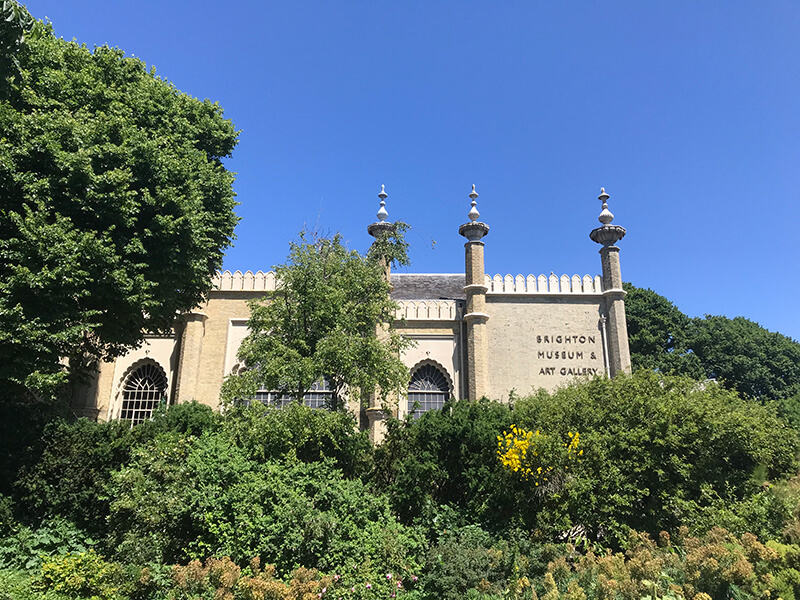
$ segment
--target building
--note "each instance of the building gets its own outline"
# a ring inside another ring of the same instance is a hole
[[[541,387],[549,390],[580,377],[631,371],[618,247],[614,244],[625,236],[625,228],[612,224],[613,216],[608,209],[608,194],[601,190],[601,226],[591,231],[590,238],[600,245],[602,276],[489,275],[484,272],[484,239],[490,227],[478,219],[477,194],[472,186],[469,221],[459,227],[459,234],[465,237],[465,272],[448,274],[389,274],[397,307],[395,327],[417,343],[402,356],[412,375],[406,396],[399,399],[395,412],[401,416],[418,402],[418,412],[440,406],[448,397],[507,399],[512,389],[522,395]],[[238,370],[237,351],[247,333],[248,299],[274,291],[276,283],[273,272],[223,272],[216,275],[206,304],[180,316],[169,335],[149,336],[141,347],[102,365],[94,382],[76,402],[77,413],[102,420],[122,418],[137,422],[147,418],[164,398],[169,404],[194,400],[217,408],[223,379]],[[362,407],[356,398],[350,406],[364,428],[369,428],[376,442],[381,436],[384,408],[375,405]],[[386,193],[382,188],[377,222],[368,226],[369,233],[376,237],[391,227],[385,205]],[[306,395],[307,404],[322,405],[330,393],[323,383]],[[280,403],[273,392],[266,391],[258,397],[265,402]]]

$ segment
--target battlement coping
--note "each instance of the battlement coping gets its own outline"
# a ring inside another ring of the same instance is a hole
[[[461,320],[462,316],[462,309],[459,302],[452,300],[402,300],[396,301],[398,306],[395,315],[396,319],[415,320],[446,321],[452,321]]]
[[[498,274],[492,276],[485,274],[485,284],[488,289],[486,294],[602,294],[603,290],[601,275],[594,276],[586,275],[582,277],[576,274],[571,277],[567,275],[558,276],[552,273],[548,276],[541,274],[537,276],[531,275],[525,277],[521,275],[513,276],[509,274],[502,276]]]
[[[259,270],[255,274],[249,270],[243,273],[238,270],[231,272],[227,270],[222,272],[218,271],[212,279],[212,289],[222,291],[252,291],[259,292],[274,291],[276,287],[276,280],[275,273],[271,271],[264,272]]]

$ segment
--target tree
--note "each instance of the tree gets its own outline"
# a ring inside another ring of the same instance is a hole
[[[666,298],[649,289],[639,288],[624,282],[623,287],[627,293],[625,304],[631,359],[634,367],[653,370],[668,374],[684,374],[696,377],[703,377],[704,373],[702,366],[691,352],[689,342],[689,327],[691,320]]]
[[[726,387],[737,390],[748,397],[760,400],[786,400],[800,393],[800,343],[779,333],[768,331],[754,322],[742,317],[731,318],[707,315],[702,318],[689,318],[667,299],[651,290],[638,288],[626,282],[626,313],[632,362],[634,367],[655,370],[665,374],[686,375],[697,378],[719,379]]]
[[[25,41],[26,35],[32,28],[35,21],[28,11],[14,0],[2,0],[0,7],[0,73],[8,74],[19,69],[19,64],[16,59],[16,55],[19,48]],[[1,77],[0,82],[0,91],[7,92],[6,77]]]
[[[233,176],[222,164],[237,142],[237,132],[216,103],[193,99],[120,50],[102,46],[92,51],[81,45],[54,37],[51,27],[38,22],[22,43],[17,20],[2,23],[3,59],[20,65],[18,71],[2,71],[5,87],[0,96],[0,348],[0,380],[7,395],[48,395],[67,378],[62,359],[68,358],[72,373],[84,371],[100,359],[109,359],[140,343],[145,332],[169,330],[177,313],[201,303],[235,227]]]
[[[379,389],[383,396],[407,384],[409,373],[398,354],[411,342],[398,334],[393,327],[396,305],[390,298],[390,285],[385,275],[387,264],[408,264],[403,237],[404,224],[396,224],[397,230],[378,239],[366,255],[345,249],[340,235],[325,238],[301,232],[299,243],[292,243],[287,263],[274,267],[277,284],[274,295],[250,302],[249,334],[242,344],[237,358],[247,367],[241,373],[227,379],[223,386],[223,399],[230,401],[244,397],[252,397],[258,389],[276,390],[299,401],[315,383],[326,380],[333,391],[335,405],[339,405],[346,390],[358,392]]]
[[[770,332],[754,322],[742,317],[731,318],[707,315],[702,319],[692,319],[692,349],[701,362],[708,377],[719,379],[748,397],[763,400],[782,400],[800,393],[800,343],[777,332]]]

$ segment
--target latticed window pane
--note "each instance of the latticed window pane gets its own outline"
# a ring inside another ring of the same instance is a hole
[[[332,398],[333,393],[328,382],[325,380],[313,384],[309,390],[305,393],[303,403],[311,408],[327,408],[331,406]],[[288,405],[293,401],[292,397],[276,391],[264,390],[259,390],[255,396],[255,400],[259,401],[266,405],[282,408]],[[250,400],[241,400],[239,404],[249,406]]]
[[[429,363],[418,368],[412,375],[408,393],[408,412],[414,411],[414,418],[418,418],[423,413],[429,410],[442,408],[449,396],[449,384],[444,374],[437,368]]]
[[[134,424],[140,423],[151,418],[154,410],[166,396],[167,382],[165,374],[159,366],[151,363],[145,363],[133,372],[128,378],[123,389],[123,398],[120,419],[129,420]]]

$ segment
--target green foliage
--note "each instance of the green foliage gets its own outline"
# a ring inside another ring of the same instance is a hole
[[[112,357],[140,342],[145,331],[169,329],[177,312],[197,305],[210,286],[210,276],[221,264],[223,250],[229,245],[236,221],[232,187],[233,176],[221,164],[236,144],[237,133],[218,105],[182,94],[139,61],[105,45],[94,50],[56,38],[48,26],[36,23],[33,34],[14,53],[21,70],[0,102],[0,241],[0,378],[6,395],[49,397],[66,378],[60,358],[69,357],[72,372],[87,372],[98,359]]]
[[[492,547],[492,541],[488,533],[475,526],[467,526],[443,531],[437,543],[431,547],[427,557],[423,587],[424,597],[445,600],[462,600],[471,589],[484,594],[501,594],[506,586],[506,579],[509,570],[508,557],[501,551]]]
[[[631,377],[599,378],[567,386],[553,393],[543,392],[517,401],[513,408],[490,402],[451,402],[442,411],[426,413],[419,421],[393,424],[386,442],[376,450],[375,486],[388,492],[396,512],[404,522],[435,517],[443,505],[456,508],[455,523],[474,523],[496,534],[518,524],[534,531],[543,539],[556,539],[565,535],[622,544],[630,527],[654,533],[686,523],[699,528],[712,524],[714,514],[739,531],[749,519],[749,530],[776,535],[791,510],[768,493],[759,493],[765,478],[777,478],[795,468],[798,434],[777,417],[772,407],[746,400],[715,384],[640,372]],[[553,432],[554,439],[566,438],[568,432],[579,432],[583,458],[564,472],[554,471],[546,485],[535,486],[535,482],[504,471],[496,453],[498,436],[513,423],[532,431]]]
[[[17,54],[25,41],[26,36],[33,27],[35,20],[26,9],[14,0],[2,0],[0,7],[0,75],[0,98],[4,97],[8,90],[9,78],[14,74],[18,74],[20,68]]]
[[[376,569],[397,572],[415,568],[420,542],[415,532],[395,523],[385,497],[371,495],[359,480],[346,480],[329,463],[259,463],[249,459],[246,453],[220,432],[198,437],[162,436],[136,450],[131,464],[114,475],[110,521],[111,544],[121,558],[135,562],[149,561],[174,562],[182,559],[225,555],[242,564],[256,555],[266,563],[275,563],[282,574],[303,565],[328,571],[370,564]]]
[[[107,562],[93,551],[88,551],[54,558],[44,563],[35,582],[35,587],[43,591],[51,591],[73,598],[91,598],[91,600],[116,600],[120,598],[119,587],[123,574],[118,564]]]
[[[635,368],[643,368],[667,374],[712,378],[748,397],[762,401],[783,399],[787,414],[792,415],[799,411],[797,398],[800,394],[800,343],[778,333],[771,332],[742,317],[732,319],[722,316],[709,316],[690,319],[665,298],[648,289],[640,289],[625,282],[624,288],[628,293],[625,303],[632,363]]]
[[[410,343],[393,329],[395,303],[389,298],[390,286],[385,276],[387,261],[393,259],[373,251],[364,256],[345,248],[339,235],[329,238],[312,237],[301,232],[300,243],[292,243],[287,263],[275,267],[277,284],[275,293],[269,297],[250,302],[249,334],[240,347],[238,358],[248,367],[244,372],[228,378],[223,385],[223,398],[230,402],[243,397],[251,397],[261,388],[278,390],[300,401],[314,383],[326,379],[335,393],[334,404],[339,405],[346,388],[352,393],[378,388],[385,394],[407,384],[408,372],[398,355]],[[388,248],[404,250],[401,233],[397,231],[394,235],[398,240]]]
[[[120,467],[128,459],[137,434],[132,432],[129,424],[117,421],[101,424],[81,419],[74,422],[60,420],[52,423],[45,429],[38,453],[38,460],[22,470],[16,483],[17,509],[25,520],[35,522],[45,518],[59,515],[72,521],[96,535],[101,534],[108,514],[108,500],[106,489],[112,471]]]
[[[537,578],[535,585],[542,598],[563,599],[580,597],[590,600],[638,600],[648,598],[709,600],[713,598],[775,598],[794,599],[800,589],[797,569],[800,547],[768,542],[764,544],[751,534],[736,536],[718,526],[701,537],[687,537],[684,530],[673,540],[662,531],[656,544],[648,535],[631,533],[626,553],[579,553],[573,549],[550,562],[543,578]]]
[[[551,394],[541,391],[535,396],[517,401],[514,411],[520,425],[544,429],[558,426],[581,431],[581,443],[586,445],[583,460],[568,480],[558,511],[568,514],[568,522],[583,529],[590,540],[605,537],[622,539],[628,526],[652,533],[673,528],[692,517],[687,507],[700,508],[713,505],[719,498],[724,502],[739,502],[755,494],[761,487],[753,474],[760,473],[769,478],[780,476],[794,468],[798,444],[797,433],[776,416],[773,408],[742,399],[736,394],[710,382],[702,384],[690,379],[667,377],[639,371],[633,377],[599,378],[563,388]]]
[[[703,366],[691,351],[690,319],[666,298],[649,289],[635,287],[629,283],[624,283],[623,287],[627,294],[625,301],[626,317],[632,365],[636,369],[642,368],[672,375],[686,375],[699,378],[704,376]]]
[[[65,416],[64,406],[41,403],[16,402],[12,401],[3,403],[3,417],[0,421],[0,494],[11,495],[13,490],[13,485],[21,468],[26,465],[30,466],[39,457],[30,451],[30,447],[39,445],[46,426],[51,422]]]
[[[387,439],[375,451],[374,485],[389,495],[394,510],[403,522],[409,523],[424,517],[441,506],[453,506],[467,522],[479,524],[491,530],[507,527],[517,508],[515,493],[521,489],[515,486],[515,478],[506,474],[497,458],[497,436],[514,422],[510,406],[484,400],[476,402],[461,400],[448,402],[442,410],[425,412],[418,420],[395,421],[390,423]]]
[[[204,431],[212,431],[219,427],[220,416],[208,407],[193,402],[158,409],[151,420],[131,428],[129,423],[118,421],[98,423],[82,419],[71,422],[64,420],[54,421],[46,427],[36,447],[31,450],[27,466],[21,470],[15,485],[17,510],[24,520],[36,522],[44,518],[59,515],[70,520],[99,538],[104,535],[110,499],[106,490],[113,472],[129,460],[132,448],[162,433],[171,432],[186,435],[198,435]]]
[[[29,574],[25,571],[5,570],[0,570],[0,600],[64,600],[64,597],[53,592],[43,592],[32,587],[33,582]]]
[[[307,463],[330,461],[348,477],[360,476],[367,473],[372,464],[372,448],[366,431],[358,431],[353,416],[342,411],[317,410],[295,403],[280,409],[255,403],[248,407],[233,407],[226,412],[224,423],[225,429],[237,445],[243,448],[249,458],[259,462],[274,460],[299,460]]]
[[[800,343],[778,333],[768,331],[754,322],[742,317],[731,319],[721,316],[707,316],[703,319],[693,319],[692,348],[704,367],[707,377],[718,379],[748,397],[763,400],[788,398],[800,393]]]
[[[40,524],[38,528],[34,529],[21,525],[15,525],[12,532],[0,540],[0,569],[24,569],[29,571],[40,566],[44,557],[49,556],[62,555],[72,552],[84,552],[95,543],[87,534],[68,521],[61,517],[56,517]]]

